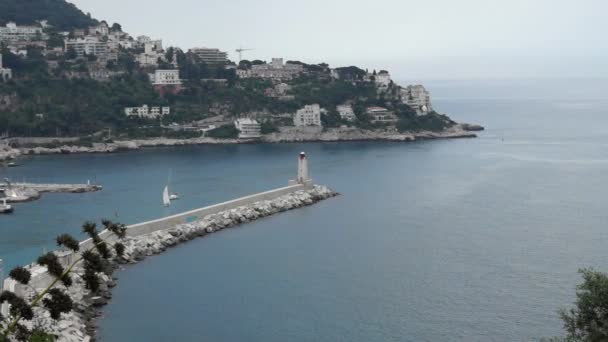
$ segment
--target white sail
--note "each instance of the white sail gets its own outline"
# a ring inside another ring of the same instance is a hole
[[[166,186],[165,187],[163,193],[163,205],[165,206],[169,206],[171,203],[169,193],[168,185]]]

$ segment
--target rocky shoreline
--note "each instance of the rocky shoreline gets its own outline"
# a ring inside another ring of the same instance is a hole
[[[471,138],[478,137],[473,131],[483,131],[483,127],[478,125],[464,124],[458,124],[439,132],[425,131],[400,133],[393,130],[379,130],[373,131],[350,127],[344,128],[321,129],[315,128],[308,129],[282,128],[280,132],[268,134],[256,141],[235,139],[198,138],[186,139],[178,139],[160,138],[117,141],[110,143],[93,143],[91,147],[84,146],[66,145],[52,148],[40,146],[36,147],[12,148],[5,147],[0,149],[0,161],[10,160],[23,155],[60,154],[95,153],[112,153],[122,151],[135,150],[146,147],[175,146],[211,144],[269,143],[308,142],[333,142],[366,141],[397,141],[406,142],[419,140],[438,139]]]
[[[201,220],[190,223],[182,224],[148,234],[134,237],[129,237],[123,242],[126,248],[122,258],[114,261],[109,267],[110,273],[122,264],[134,264],[149,256],[159,254],[172,247],[184,242],[245,223],[285,211],[311,205],[315,203],[339,195],[327,187],[316,185],[309,189],[296,191],[279,197],[273,200],[260,201],[233,209],[206,216]],[[35,317],[32,324],[40,327],[53,334],[58,336],[57,342],[86,342],[95,340],[96,330],[96,320],[102,316],[101,308],[112,298],[111,289],[117,284],[115,279],[100,272],[101,288],[99,293],[93,295],[87,290],[81,277],[76,276],[72,277],[74,284],[66,290],[73,299],[75,309],[68,314],[63,314],[60,320],[52,320],[46,310],[35,308]],[[82,275],[84,271],[81,265],[75,267],[75,273]]]

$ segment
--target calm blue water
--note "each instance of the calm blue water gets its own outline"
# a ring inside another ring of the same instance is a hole
[[[100,337],[102,341],[459,341],[520,341],[561,334],[561,324],[555,310],[573,302],[578,267],[593,266],[606,272],[608,233],[605,195],[608,189],[608,81],[579,82],[577,88],[555,81],[427,82],[434,95],[435,107],[458,120],[484,124],[488,129],[477,139],[401,143],[376,143],[213,146],[158,149],[123,154],[38,157],[24,160],[21,168],[0,171],[0,176],[33,181],[72,182],[94,179],[105,186],[104,191],[90,194],[51,194],[36,202],[19,205],[14,216],[0,217],[0,256],[12,265],[31,260],[42,248],[52,246],[52,237],[63,231],[77,231],[82,220],[116,216],[125,223],[131,223],[168,214],[160,205],[160,192],[170,172],[174,190],[183,195],[170,212],[177,212],[282,185],[295,172],[294,157],[301,149],[309,152],[313,178],[342,192],[341,196],[304,209],[284,213],[179,246],[118,273],[119,284],[101,322]]]

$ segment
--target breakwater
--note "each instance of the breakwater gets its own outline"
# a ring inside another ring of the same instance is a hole
[[[120,263],[135,263],[148,256],[160,253],[171,247],[183,242],[244,223],[285,211],[313,204],[324,199],[335,196],[335,192],[324,186],[313,185],[308,181],[195,210],[160,219],[129,226],[127,230],[128,237],[124,243],[126,248],[123,257],[112,266],[116,267]],[[100,314],[99,310],[111,297],[111,288],[116,284],[115,280],[103,274],[99,274],[102,281],[100,293],[93,295],[86,289],[81,277],[73,277],[75,283],[67,290],[75,304],[75,309],[71,313],[62,315],[61,320],[53,321],[43,309],[35,308],[36,317],[32,322],[58,336],[58,341],[90,341],[95,334],[95,320]],[[26,297],[33,294],[33,289],[41,290],[52,280],[44,267],[33,265],[29,267],[32,274],[30,286],[23,286],[8,278],[4,283],[4,288]],[[63,264],[68,265],[77,256],[67,252],[57,252]],[[86,240],[81,243],[81,251],[91,247],[91,241]],[[84,270],[78,265],[74,270],[75,274],[83,274]],[[102,232],[100,236],[108,236],[108,232]]]
[[[102,186],[93,184],[46,184],[24,183],[8,183],[5,185],[0,187],[0,191],[3,192],[7,202],[23,202],[35,200],[40,198],[42,193],[81,193],[98,191],[102,190]]]

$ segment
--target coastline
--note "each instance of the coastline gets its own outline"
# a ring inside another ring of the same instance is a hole
[[[280,132],[268,134],[257,140],[202,138],[181,139],[159,138],[126,140],[109,143],[94,143],[89,147],[84,146],[66,145],[53,148],[41,146],[22,148],[0,148],[0,162],[13,159],[25,155],[64,154],[103,153],[111,153],[136,150],[146,147],[181,146],[190,145],[274,143],[315,142],[343,142],[366,141],[383,141],[410,142],[420,140],[470,138],[478,137],[474,132],[485,130],[482,126],[463,123],[459,123],[440,132],[424,131],[401,133],[389,130],[364,130],[357,128],[335,128],[324,130],[316,128],[306,129],[283,128]]]
[[[111,276],[113,271],[125,264],[135,264],[150,256],[159,254],[176,245],[229,228],[294,209],[308,206],[339,195],[338,193],[325,186],[308,184],[310,185],[299,185],[301,188],[274,198],[264,199],[264,194],[256,194],[256,202],[236,204],[247,198],[235,200],[235,206],[228,206],[224,203],[215,206],[225,206],[223,210],[208,214],[195,221],[185,223],[171,224],[171,217],[129,226],[127,238],[124,242],[125,250],[121,258],[114,255],[109,264],[110,276],[99,272],[100,284],[100,291],[94,295],[87,289],[81,277],[73,277],[74,283],[67,289],[62,285],[56,286],[68,292],[73,301],[75,309],[67,314],[63,314],[59,320],[51,319],[48,312],[38,307],[34,308],[35,319],[31,321],[57,337],[57,342],[78,341],[93,341],[96,337],[98,319],[102,317],[102,307],[107,304],[112,297],[111,289],[117,285],[117,279]],[[45,267],[33,271],[32,287],[36,283],[44,284],[48,280]],[[144,230],[141,235],[131,235],[131,231],[138,231],[138,227],[144,225],[155,229],[151,231]],[[31,286],[20,287],[24,295],[33,295]],[[82,275],[84,271],[81,263],[74,268],[74,274]],[[156,221],[167,221],[155,228]],[[81,241],[81,247],[86,246],[90,241]],[[274,189],[274,193],[287,188]],[[190,215],[189,211],[178,215]]]

